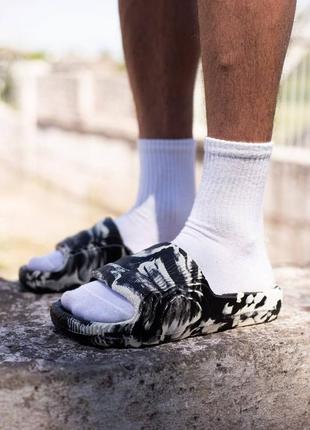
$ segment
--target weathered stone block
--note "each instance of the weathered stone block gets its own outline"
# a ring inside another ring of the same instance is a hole
[[[310,271],[295,269],[282,269],[277,272],[280,283],[284,287],[285,299],[284,308],[278,321],[264,325],[239,329],[146,349],[134,350],[101,350],[81,345],[54,332],[49,318],[48,307],[57,297],[52,295],[36,296],[27,292],[20,292],[18,284],[1,282],[0,327],[0,430],[29,429],[65,429],[144,430],[197,429],[202,430],[251,429],[304,430],[310,428],[310,367],[309,363],[310,343],[309,325],[310,321]]]

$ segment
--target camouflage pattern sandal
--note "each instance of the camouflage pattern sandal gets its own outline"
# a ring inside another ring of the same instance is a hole
[[[56,245],[56,249],[62,252],[64,256],[64,264],[58,271],[47,271],[31,270],[26,266],[21,267],[19,273],[19,280],[25,287],[37,293],[54,292],[61,292],[75,288],[85,283],[89,282],[93,270],[101,267],[108,263],[115,261],[124,256],[131,254],[130,250],[125,246],[116,225],[111,218],[106,218],[87,230],[82,231],[73,236],[67,238]]]
[[[261,292],[250,292],[234,294],[217,295],[213,293],[206,279],[197,265],[184,250],[172,243],[163,243],[109,264],[94,272],[93,277],[105,282],[114,290],[128,299],[135,308],[134,316],[128,320],[115,323],[103,323],[79,319],[64,308],[59,300],[51,307],[51,317],[54,324],[59,330],[84,342],[103,347],[137,347],[155,345],[165,342],[180,340],[188,337],[207,334],[243,326],[268,322],[276,319],[280,310],[282,301],[282,290],[277,286]]]

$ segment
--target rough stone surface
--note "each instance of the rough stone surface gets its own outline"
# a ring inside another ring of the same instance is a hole
[[[259,326],[243,328],[146,349],[134,350],[101,350],[81,345],[54,332],[49,317],[48,307],[58,297],[54,295],[38,296],[21,290],[17,283],[0,282],[1,301],[0,306],[0,430],[29,429],[102,429],[106,430],[235,429],[254,429],[301,430],[310,428],[310,370],[309,366],[310,346],[310,270],[284,268],[277,271],[279,282],[284,288],[285,304],[279,319],[275,322]]]

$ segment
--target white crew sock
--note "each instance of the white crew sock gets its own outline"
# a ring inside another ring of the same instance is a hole
[[[31,258],[27,265],[27,266],[30,270],[49,271],[56,271],[62,268],[62,267],[64,263],[64,256],[62,252],[58,250],[55,250],[48,254],[43,256],[35,257]]]
[[[162,241],[171,241],[182,228],[190,212],[194,200],[195,188],[195,144],[192,139],[164,140],[148,140],[144,139],[139,141],[140,167],[140,179],[138,196],[134,207],[126,214],[115,220],[117,226],[125,243],[132,251],[136,252]],[[83,319],[100,322],[115,322],[128,319],[133,316],[134,309],[127,300],[116,293],[109,286],[97,281],[85,285],[75,290],[64,293],[61,299],[62,305],[69,311]]]
[[[74,315],[85,320],[93,321],[112,322],[117,322],[126,320],[132,317],[134,313],[134,307],[125,297],[114,291],[110,287],[99,281],[93,281],[80,287],[73,291],[69,291],[64,293],[61,298],[62,306],[68,310]]]
[[[185,224],[193,205],[195,194],[195,142],[191,139],[172,139],[162,140],[140,139],[138,144],[140,159],[140,175],[138,195],[136,202],[131,210],[115,220],[117,226],[125,243],[133,252],[137,252],[159,242],[173,240]]]
[[[115,220],[124,242],[134,253],[162,241],[171,241],[179,232],[184,225],[192,207],[195,194],[195,143],[193,139],[142,139],[137,142],[140,159],[140,175],[138,196],[135,204],[132,209]],[[27,265],[30,270],[50,271],[56,271],[60,269],[64,262],[63,254],[59,251],[55,251],[45,256],[32,258]]]
[[[263,195],[272,148],[272,143],[264,143],[260,144],[231,142],[211,138],[207,138],[205,144],[205,153],[202,178],[192,211],[186,224],[174,242],[191,256],[201,269],[210,286],[214,293],[219,294],[242,292],[260,291],[274,286],[272,270],[266,251],[263,230]]]

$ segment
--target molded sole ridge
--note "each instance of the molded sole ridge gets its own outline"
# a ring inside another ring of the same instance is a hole
[[[277,319],[279,313],[281,308],[281,302],[278,302],[276,308],[259,312],[247,312],[239,315],[238,323],[234,317],[223,317],[220,323],[215,323],[212,321],[206,324],[202,332],[189,334],[188,336],[178,337],[168,336],[164,339],[159,333],[157,339],[153,339],[138,342],[134,336],[123,336],[119,333],[113,333],[104,330],[106,324],[87,321],[78,318],[74,316],[64,308],[59,301],[53,304],[50,312],[52,321],[56,329],[73,338],[87,344],[103,348],[109,347],[118,348],[137,348],[145,346],[153,346],[172,341],[176,341],[191,337],[210,334],[236,328],[271,322]]]

